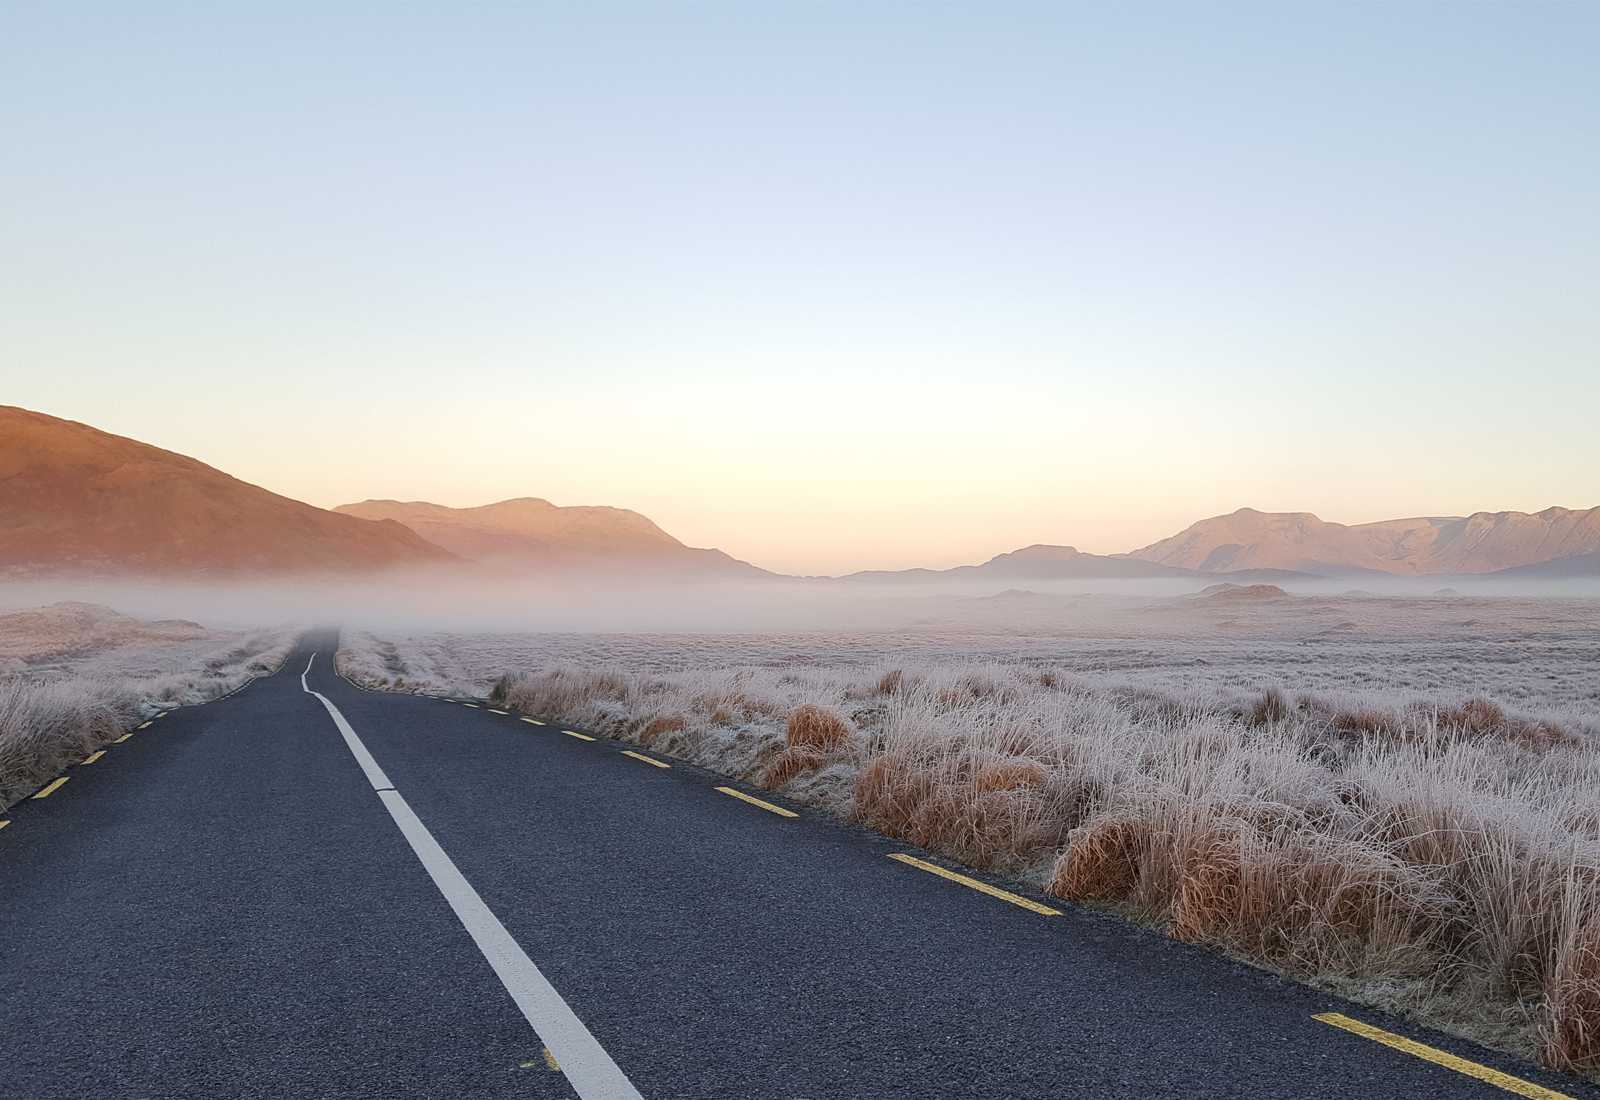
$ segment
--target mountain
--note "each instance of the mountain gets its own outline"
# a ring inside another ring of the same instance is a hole
[[[401,525],[334,514],[245,483],[190,458],[74,422],[14,407],[0,405],[0,574],[21,575],[74,573],[224,575],[343,572],[451,561],[454,557]]]
[[[1127,559],[1208,572],[1271,568],[1316,572],[1373,572],[1398,575],[1487,573],[1600,551],[1600,509],[1581,511],[1553,507],[1537,513],[1481,512],[1465,517],[1424,517],[1351,525],[1326,522],[1309,513],[1267,513],[1248,508],[1202,521],[1173,536],[1125,555]]]
[[[425,539],[464,558],[492,566],[614,570],[621,569],[726,577],[756,577],[773,575],[717,550],[687,547],[640,513],[611,507],[560,507],[539,498],[517,498],[479,507],[453,508],[431,503],[376,500],[338,506],[334,512],[370,520],[400,522]]]
[[[1021,580],[1136,579],[1192,577],[1200,574],[1192,569],[1142,561],[1124,556],[1105,556],[1082,552],[1073,547],[1037,544],[994,557],[983,563],[940,570],[922,569],[862,571],[840,579],[848,581],[908,583],[949,581]],[[1304,574],[1282,570],[1254,571],[1241,579],[1265,580],[1307,578]]]

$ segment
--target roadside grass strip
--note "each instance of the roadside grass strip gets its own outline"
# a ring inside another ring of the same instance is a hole
[[[570,730],[563,729],[561,732],[566,735],[583,741],[592,742],[595,738],[585,734]]]
[[[670,764],[631,750],[622,750],[622,754],[658,768],[665,769],[670,768]]]
[[[63,776],[54,780],[49,784],[31,796],[33,799],[43,799],[48,797],[57,791],[68,781],[68,777]]]
[[[1575,1100],[1568,1095],[1456,1056],[1444,1051],[1384,1030],[1336,1012],[1313,1015],[1313,1019],[1495,1086],[1509,1092],[1535,1100]]]
[[[889,853],[889,858],[954,882],[1044,916],[1060,916],[1060,911],[1032,900],[903,853]]]
[[[791,819],[799,817],[798,813],[776,805],[727,786],[717,786],[715,790],[782,817]]]
[[[82,760],[80,763],[86,765],[95,763],[105,755],[105,750],[97,750]]]

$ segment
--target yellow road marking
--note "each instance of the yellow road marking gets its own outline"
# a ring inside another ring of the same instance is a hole
[[[10,820],[6,819],[0,819],[0,829],[3,829],[10,825]]]
[[[39,799],[47,798],[56,791],[68,781],[68,777],[63,776],[56,779],[31,797]]]
[[[903,853],[890,853],[890,858],[936,875],[983,893],[1045,916],[1061,916],[1060,911],[980,881]]]
[[[790,818],[797,818],[799,814],[727,786],[720,786],[715,788],[718,791],[783,817]]]
[[[585,741],[594,741],[595,738],[584,734],[565,729],[561,731],[567,735]]]
[[[481,709],[478,705],[466,701],[463,705],[475,709]]]
[[[132,732],[129,732],[116,739],[111,742],[113,744],[120,744],[126,742],[133,736]]]
[[[147,720],[140,725],[134,728],[137,730],[142,730],[149,727],[152,723],[152,720]]]
[[[1362,1022],[1339,1013],[1314,1014],[1314,1019],[1498,1087],[1504,1090],[1535,1100],[1574,1100],[1570,1096],[1456,1056],[1449,1053]]]
[[[106,754],[104,750],[97,750],[81,761],[81,764],[93,764]]]
[[[489,713],[505,716],[508,713],[505,711],[492,708],[488,708]]]
[[[670,768],[669,764],[630,750],[622,750],[622,754],[654,766],[660,768]]]
[[[544,722],[532,718],[522,717],[520,720],[526,723],[538,726],[545,726]]]

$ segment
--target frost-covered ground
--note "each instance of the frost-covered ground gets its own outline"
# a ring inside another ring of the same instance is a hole
[[[480,633],[383,630],[381,640],[405,653],[404,672],[379,665],[368,672],[400,674],[408,683],[435,689],[485,691],[501,672],[566,662],[647,672],[739,667],[794,668],[993,661],[1057,667],[1166,690],[1257,690],[1270,685],[1317,692],[1394,693],[1405,698],[1485,693],[1517,706],[1576,708],[1600,713],[1600,601],[1487,598],[1374,599],[1360,596],[1293,598],[1257,601],[1059,597],[1009,593],[994,597],[930,601],[906,623],[882,630],[676,634]]]
[[[1029,593],[927,601],[894,630],[796,634],[558,635],[346,631],[339,666],[355,680],[392,689],[487,695],[510,707],[606,731],[783,793],[976,866],[997,868],[1078,903],[1111,906],[1131,918],[1472,1037],[1592,1076],[1600,1071],[1600,678],[1600,606],[1593,602],[1462,598],[1291,597],[1229,590],[1200,600],[1045,596]]]
[[[143,622],[94,605],[68,603],[0,615],[0,808],[25,795],[61,770],[162,709],[208,701],[279,665],[293,644],[293,630],[212,630],[188,621]]]

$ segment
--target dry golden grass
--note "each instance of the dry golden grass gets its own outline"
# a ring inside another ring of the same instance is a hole
[[[1105,818],[1088,825],[1081,826],[1069,834],[1067,846],[1055,863],[1048,887],[1048,891],[1069,900],[1123,901],[1132,893],[1139,880],[1139,864],[1148,839],[1140,822],[1127,819]]]
[[[985,793],[1044,787],[1049,776],[1044,766],[1032,760],[1018,758],[998,761],[981,766],[976,775],[976,786],[979,793]]]
[[[1551,981],[1552,1023],[1545,1038],[1546,1061],[1559,1068],[1582,1071],[1600,1071],[1600,916],[1591,918],[1561,953]]]
[[[684,718],[676,716],[659,716],[646,723],[639,733],[638,739],[644,746],[652,746],[658,738],[665,734],[676,733],[686,730],[687,724]]]
[[[851,726],[835,712],[814,704],[804,704],[790,711],[786,722],[784,748],[769,762],[757,781],[768,789],[776,790],[796,777],[820,770],[833,760],[849,753],[852,747]]]
[[[1033,761],[1002,760],[979,764],[973,759],[902,749],[873,756],[857,775],[852,814],[860,823],[928,849],[943,851],[977,867],[1015,866],[1061,844],[1076,813],[1066,805],[1071,799],[1065,789],[1049,790],[1047,770]]]
[[[825,752],[834,751],[848,744],[850,737],[850,727],[836,714],[813,704],[804,704],[791,712],[786,723],[786,741],[791,749],[807,748]]]
[[[770,790],[775,790],[800,775],[820,769],[828,762],[828,755],[818,750],[807,747],[793,747],[785,749],[774,758],[760,778],[761,785]]]

